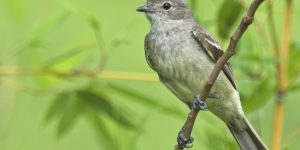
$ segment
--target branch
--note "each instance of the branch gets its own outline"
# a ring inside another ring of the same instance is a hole
[[[242,19],[238,27],[232,36],[228,47],[226,52],[219,58],[214,67],[207,82],[206,83],[201,93],[201,95],[200,100],[205,101],[211,89],[219,74],[224,66],[228,61],[236,52],[236,48],[237,44],[244,33],[247,29],[249,25],[253,22],[255,13],[257,9],[264,0],[253,0],[253,1],[247,11],[247,12]],[[188,139],[191,135],[191,134],[195,120],[199,111],[200,110],[197,110],[192,107],[191,112],[190,112],[186,121],[183,130],[182,128],[183,137],[187,138]],[[174,149],[175,150],[183,150],[183,148],[178,145],[176,145]]]
[[[279,62],[277,70],[278,70],[278,92],[276,102],[274,120],[273,126],[274,125],[273,129],[272,144],[272,150],[280,150],[281,148],[282,125],[283,121],[283,116],[284,110],[283,103],[285,99],[285,94],[287,90],[288,86],[287,75],[288,70],[287,69],[287,64],[289,52],[290,36],[291,25],[292,19],[292,5],[293,1],[291,0],[286,0],[287,6],[286,4],[286,9],[284,21],[284,25],[281,48],[277,56],[280,61]]]

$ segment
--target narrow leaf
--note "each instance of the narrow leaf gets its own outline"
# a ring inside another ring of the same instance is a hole
[[[114,90],[120,93],[133,98],[134,99],[129,99],[132,100],[135,102],[151,107],[159,108],[163,111],[172,115],[182,117],[186,117],[186,114],[185,114],[181,111],[175,108],[166,106],[155,101],[152,99],[156,99],[154,98],[150,98],[152,97],[141,94],[141,92],[136,91],[127,87],[122,87],[124,86],[113,84],[108,85]]]
[[[290,49],[290,53],[288,61],[288,75],[289,79],[293,81],[294,80],[298,77],[299,77],[300,73],[300,59],[299,61],[300,55],[300,44],[295,42],[291,44]]]
[[[90,48],[92,47],[89,46],[80,46],[73,48],[60,55],[55,57],[48,60],[44,63],[46,68],[52,67],[53,66],[57,64],[67,60],[74,57],[75,56],[81,53],[82,51],[83,53],[85,49]]]
[[[120,149],[118,145],[119,145],[116,140],[111,133],[110,134],[107,126],[106,126],[104,122],[95,111],[89,110],[87,114],[86,112],[87,117],[95,130],[99,138],[101,145],[101,147],[103,147],[108,150],[118,150]]]
[[[60,137],[64,135],[66,133],[73,127],[77,120],[80,113],[81,113],[82,109],[80,101],[74,96],[76,94],[72,94],[72,97],[71,95],[70,99],[65,107],[61,118],[59,122],[58,131],[58,136]]]
[[[43,22],[39,23],[39,27],[38,25],[30,34],[32,38],[38,39],[38,37],[43,36],[43,35],[48,33],[54,29],[60,26],[67,18],[67,14],[65,13],[60,13],[56,14],[47,18],[45,18]]]
[[[264,77],[255,88],[254,87],[252,93],[250,96],[246,101],[243,101],[244,110],[247,112],[252,111],[254,111],[258,109],[263,106],[269,100],[273,98],[274,86],[272,82],[272,79],[267,76],[268,77]]]
[[[98,93],[97,94],[89,91],[78,91],[77,94],[78,98],[92,108],[101,112],[105,114],[117,123],[127,128],[136,130],[137,128],[137,127],[129,118],[130,114],[126,114],[126,112],[119,108],[117,108],[110,103],[113,100],[109,100],[109,98],[105,96]]]
[[[236,22],[241,14],[243,7],[240,2],[241,1],[235,0],[224,0],[222,5],[218,13],[218,32],[220,37],[224,39],[227,39],[233,26]]]
[[[68,103],[69,99],[70,101],[70,97],[69,93],[63,93],[61,94],[56,96],[56,97],[52,102],[47,112],[47,114],[45,118],[45,120],[47,123],[54,120],[56,118],[62,117],[61,116],[65,108]]]

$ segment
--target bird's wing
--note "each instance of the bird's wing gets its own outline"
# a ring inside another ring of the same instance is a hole
[[[221,49],[219,45],[207,31],[199,26],[195,26],[192,31],[193,35],[195,38],[204,49],[211,59],[215,62],[222,56],[224,52]],[[229,63],[227,63],[222,70],[229,80],[235,89],[236,89],[236,86],[233,77],[230,67]]]

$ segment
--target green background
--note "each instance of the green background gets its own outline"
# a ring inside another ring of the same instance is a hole
[[[172,149],[176,143],[176,136],[185,119],[188,109],[159,82],[155,82],[124,80],[112,80],[99,78],[77,77],[60,77],[52,75],[15,75],[0,75],[0,150],[64,150],[69,149],[76,150],[87,149],[92,150],[101,149],[129,149],[133,150]],[[71,71],[75,69],[92,70],[97,66],[105,49],[109,55],[105,70],[114,71],[137,72],[154,74],[145,61],[143,46],[144,37],[149,30],[149,23],[144,15],[135,11],[137,7],[143,5],[146,1],[110,0],[71,0],[0,0],[0,66],[15,67],[27,69],[34,69],[48,68],[58,70]],[[238,46],[238,53],[232,60],[232,67],[247,115],[266,143],[270,146],[272,134],[274,107],[274,100],[276,96],[276,65],[277,60],[272,57],[272,45],[269,32],[266,2],[259,8],[255,22],[247,31]],[[291,36],[291,51],[292,55],[289,63],[291,88],[287,94],[285,105],[283,136],[282,140],[284,149],[296,149],[300,147],[300,140],[299,133],[300,127],[299,106],[300,86],[298,77],[300,46],[299,36],[300,16],[300,2],[295,0]],[[228,43],[228,35],[222,33],[218,32],[218,27],[223,32],[227,31],[231,33],[235,28],[245,9],[251,1],[238,1],[244,5],[233,8],[225,5],[225,0],[199,0],[193,8],[197,18],[218,40],[224,49]],[[193,134],[195,140],[193,149],[236,149],[233,139],[222,122],[208,112],[201,112],[198,117]],[[71,93],[78,90],[91,91],[100,95],[106,95],[108,104],[116,109],[108,110],[108,115],[103,113],[105,109],[103,105],[89,106],[85,108],[74,109],[73,101],[66,105],[53,103],[57,98],[62,101],[68,98],[61,93]],[[274,15],[277,34],[280,41],[282,33],[285,1],[274,0]],[[56,107],[60,105],[64,106],[51,112],[51,106]],[[99,117],[102,123],[95,123],[95,118]],[[122,88],[116,91],[111,85]],[[233,24],[224,25],[229,19]],[[65,108],[73,113],[64,113]],[[122,122],[123,116],[128,121]]]

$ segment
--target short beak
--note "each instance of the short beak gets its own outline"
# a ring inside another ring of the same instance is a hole
[[[145,6],[138,7],[137,10],[139,12],[151,12],[151,11],[148,7],[147,5],[143,5]]]

